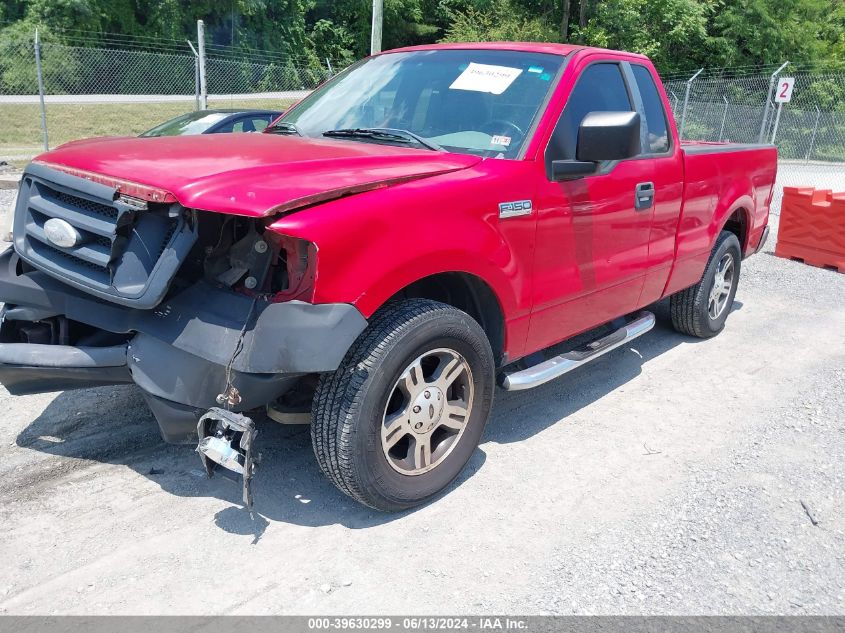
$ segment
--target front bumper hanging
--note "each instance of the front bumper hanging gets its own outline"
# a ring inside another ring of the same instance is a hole
[[[253,504],[252,482],[257,464],[261,457],[253,450],[257,431],[254,421],[247,416],[215,407],[202,416],[197,424],[198,442],[197,450],[209,479],[219,466],[242,476],[243,501],[247,509],[251,511]]]

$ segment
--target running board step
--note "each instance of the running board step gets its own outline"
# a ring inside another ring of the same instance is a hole
[[[655,324],[655,315],[650,312],[642,312],[636,315],[635,319],[619,329],[593,341],[580,348],[555,357],[521,371],[505,374],[502,380],[502,388],[512,391],[524,390],[536,387],[571,371],[644,334],[653,328]]]

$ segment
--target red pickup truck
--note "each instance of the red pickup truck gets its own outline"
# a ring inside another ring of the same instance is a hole
[[[109,138],[73,142],[38,157],[25,170],[15,208],[14,247],[0,256],[0,380],[13,395],[133,381],[141,389],[167,442],[194,442],[209,472],[221,465],[243,476],[246,503],[255,466],[255,410],[310,413],[313,447],[321,469],[340,490],[375,509],[400,510],[424,502],[446,487],[461,471],[480,440],[492,407],[495,385],[511,390],[534,388],[650,330],[655,317],[643,308],[669,296],[673,324],[684,334],[706,338],[722,331],[736,293],[742,260],[763,247],[776,172],[776,150],[771,146],[680,143],[659,77],[646,56],[561,44],[492,43],[421,46],[382,53],[359,62],[314,91],[261,134],[155,138]]]

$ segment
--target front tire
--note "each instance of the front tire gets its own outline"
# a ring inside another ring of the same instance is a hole
[[[479,442],[491,410],[494,388],[494,361],[489,342],[480,325],[467,314],[448,305],[420,298],[392,303],[380,310],[346,355],[337,372],[322,375],[315,394],[312,427],[312,445],[322,472],[343,492],[365,505],[384,511],[398,511],[422,504],[450,484],[465,466]]]
[[[711,254],[700,282],[671,296],[670,301],[670,309],[673,326],[679,332],[700,338],[711,338],[723,330],[727,317],[731,310],[737,289],[741,266],[741,250],[739,241],[733,233],[723,231],[718,237]]]

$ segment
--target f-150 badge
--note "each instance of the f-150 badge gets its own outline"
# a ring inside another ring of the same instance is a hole
[[[532,213],[532,201],[528,200],[520,200],[522,201],[504,202],[499,204],[499,215],[500,219],[528,215]]]

